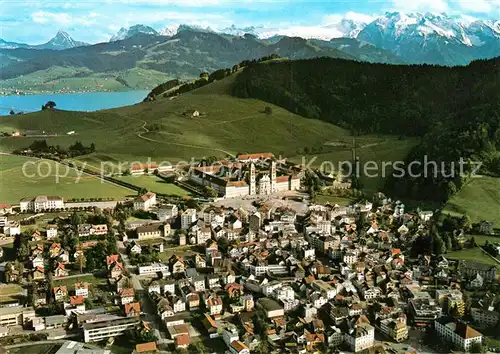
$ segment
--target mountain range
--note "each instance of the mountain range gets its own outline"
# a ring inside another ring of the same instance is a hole
[[[47,42],[43,44],[35,45],[31,45],[23,43],[11,42],[0,39],[0,49],[14,49],[18,48],[39,49],[62,50],[89,45],[90,44],[74,40],[68,33],[60,29],[55,36]]]
[[[474,60],[492,58],[500,55],[500,21],[474,20],[440,14],[405,14],[393,11],[366,23],[345,18],[335,23],[321,26],[321,38],[301,38],[300,29],[282,32],[261,26],[240,27],[232,26],[218,30],[189,25],[171,25],[159,30],[140,24],[127,28],[122,28],[107,42],[90,45],[74,40],[65,31],[59,31],[56,36],[45,44],[31,45],[0,40],[0,88],[23,89],[41,81],[48,86],[55,80],[69,79],[77,91],[80,87],[79,80],[89,77],[103,79],[117,79],[119,84],[110,89],[148,88],[166,78],[179,78],[184,79],[196,77],[203,71],[211,71],[232,66],[240,61],[255,59],[275,53],[290,59],[304,59],[316,57],[329,57],[361,61],[395,64],[407,64],[466,65]],[[129,76],[133,76],[134,83],[127,82]],[[15,79],[22,77],[23,83]],[[95,88],[85,86],[89,91]]]

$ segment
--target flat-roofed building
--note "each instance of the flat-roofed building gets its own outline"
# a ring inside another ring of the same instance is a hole
[[[82,327],[84,336],[84,343],[106,340],[107,338],[114,337],[122,335],[125,331],[133,328],[139,324],[139,319],[135,317],[115,317],[115,318],[108,320],[98,322],[88,323],[84,323]]]
[[[33,307],[26,307],[17,306],[13,307],[8,307],[0,308],[0,326],[4,326],[6,327],[19,325],[23,325],[29,322],[32,318],[36,317],[36,315]]]

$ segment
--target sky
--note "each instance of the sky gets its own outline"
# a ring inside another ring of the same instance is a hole
[[[34,44],[44,43],[54,36],[59,29],[65,30],[76,40],[92,43],[107,41],[122,27],[128,27],[138,23],[148,25],[158,30],[176,24],[198,25],[219,30],[234,25],[239,28],[249,26],[261,26],[265,29],[286,33],[300,32],[307,36],[312,36],[323,31],[324,27],[338,22],[343,18],[367,22],[388,11],[445,13],[470,18],[499,20],[500,16],[500,0],[328,0],[318,1],[296,0],[241,0],[237,1],[219,0],[40,0],[0,0],[0,38],[4,40]]]

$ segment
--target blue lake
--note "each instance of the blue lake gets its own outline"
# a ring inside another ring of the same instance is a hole
[[[42,105],[49,101],[54,101],[56,104],[56,108],[63,110],[82,111],[94,111],[103,109],[107,109],[136,104],[142,101],[150,91],[128,91],[126,92],[98,92],[86,93],[64,94],[51,94],[15,96],[0,96],[0,115],[8,115],[12,108],[16,113],[21,111],[26,113],[40,110]]]

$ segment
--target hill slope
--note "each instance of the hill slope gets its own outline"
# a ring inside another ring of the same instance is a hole
[[[242,37],[190,30],[184,30],[171,37],[139,32],[131,37],[107,43],[78,47],[60,51],[24,48],[10,49],[0,49],[0,56],[2,60],[2,69],[0,73],[0,87],[7,91],[18,89],[34,92],[45,90],[50,91],[50,87],[44,84],[55,80],[70,79],[75,82],[70,88],[78,89],[78,82],[88,90],[100,90],[100,85],[89,86],[87,78],[112,77],[121,76],[124,89],[128,89],[126,76],[130,70],[142,70],[147,77],[150,71],[152,77],[157,76],[161,79],[148,87],[150,81],[141,86],[128,85],[137,88],[149,88],[169,78],[196,78],[202,70],[210,72],[223,68],[230,67],[239,62],[267,56],[273,53],[291,59],[304,59],[324,56],[345,59],[400,63],[394,56],[386,55],[383,50],[375,50],[370,46],[364,46],[345,52],[332,45],[325,45],[300,38],[282,37],[279,41],[272,43],[260,40],[252,35],[246,35]],[[55,67],[67,67],[67,76],[51,76],[49,70]]]
[[[363,63],[325,58],[320,59],[273,62],[261,65],[252,65],[246,68],[236,81],[233,92],[236,96],[261,99],[281,106],[301,115],[331,122],[359,132],[413,135],[422,136],[438,121],[452,121],[454,114],[471,107],[499,102],[500,82],[499,59],[475,62],[466,67],[402,66]]]
[[[165,99],[112,110],[95,112],[71,112],[55,110],[49,110],[18,116],[14,119],[10,117],[0,117],[0,126],[5,132],[15,129],[52,131],[62,135],[55,137],[46,137],[49,144],[67,146],[79,140],[86,144],[95,143],[97,152],[93,155],[95,160],[145,159],[149,157],[168,160],[173,162],[214,155],[218,156],[245,151],[269,151],[289,154],[305,147],[320,146],[329,140],[348,135],[347,131],[325,122],[313,121],[296,115],[276,106],[270,105],[273,109],[272,115],[265,114],[264,109],[268,104],[258,100],[236,98],[229,95],[235,77],[233,76],[173,99]],[[8,151],[27,146],[37,138],[19,137],[0,138],[0,147]],[[200,118],[194,118],[184,114],[190,110],[199,110],[202,114]],[[67,136],[66,131],[75,130],[76,136]]]

